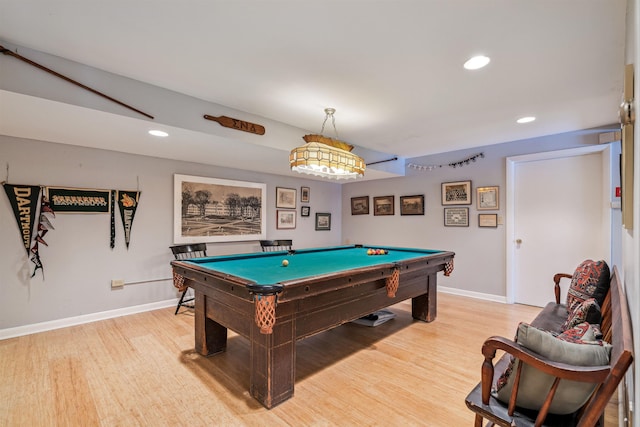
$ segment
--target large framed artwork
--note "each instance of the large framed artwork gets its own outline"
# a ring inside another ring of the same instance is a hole
[[[266,238],[266,184],[250,182],[174,174],[174,243],[179,244],[187,243],[259,240]]]

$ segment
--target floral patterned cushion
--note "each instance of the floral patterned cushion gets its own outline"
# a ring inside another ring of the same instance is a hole
[[[596,341],[597,336],[599,333],[599,328],[596,327],[586,322],[582,322],[570,328],[559,334],[554,334],[558,339],[569,342],[577,343],[581,343],[591,341]]]
[[[567,294],[566,306],[568,311],[572,312],[575,307],[582,302],[590,298],[594,298],[600,307],[601,306],[608,291],[610,280],[610,270],[606,262],[602,260],[598,261],[589,260],[584,261],[578,266],[573,275],[571,280],[571,284]]]
[[[590,324],[600,324],[602,319],[600,307],[594,297],[577,304],[569,314],[561,329],[563,332],[570,329],[579,324],[586,322]]]

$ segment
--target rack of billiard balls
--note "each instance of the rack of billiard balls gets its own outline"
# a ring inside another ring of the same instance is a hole
[[[388,254],[389,251],[384,249],[377,249],[369,248],[367,251],[367,255],[384,255]]]

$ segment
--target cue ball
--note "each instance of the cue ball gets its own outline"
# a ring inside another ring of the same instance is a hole
[[[286,265],[287,267],[289,263],[288,260],[286,260],[286,259],[282,261],[282,266],[286,267]]]

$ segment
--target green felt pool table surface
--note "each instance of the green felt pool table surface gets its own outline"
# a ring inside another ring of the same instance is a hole
[[[295,250],[291,255],[286,251],[279,252],[257,253],[202,258],[188,261],[203,268],[242,278],[258,285],[270,285],[313,276],[321,276],[327,274],[367,267],[396,263],[412,259],[419,258],[443,252],[438,250],[390,247],[357,247],[352,245],[323,248]],[[379,249],[385,249],[389,252],[384,255],[367,255],[368,248]],[[288,260],[288,266],[281,265],[283,260]]]

